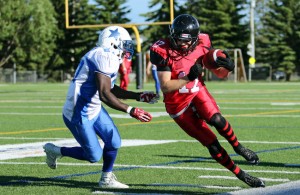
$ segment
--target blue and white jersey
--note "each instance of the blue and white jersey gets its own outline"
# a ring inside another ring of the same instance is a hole
[[[69,120],[75,122],[81,120],[81,117],[87,117],[89,120],[94,118],[100,112],[101,108],[101,101],[100,101],[96,83],[95,72],[98,72],[107,76],[111,78],[111,84],[112,89],[116,80],[118,71],[120,64],[119,58],[108,50],[101,47],[96,47],[90,51],[83,56],[76,70],[74,77],[71,82],[69,88],[63,110],[63,115]]]

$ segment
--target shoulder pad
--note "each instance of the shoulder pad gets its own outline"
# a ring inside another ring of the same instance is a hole
[[[151,63],[159,66],[160,65],[166,65],[166,60],[168,56],[168,54],[167,50],[169,49],[169,42],[165,40],[160,40],[156,42],[150,47],[150,59]]]
[[[210,48],[212,47],[210,38],[208,34],[200,33],[198,36],[201,44],[205,47]]]

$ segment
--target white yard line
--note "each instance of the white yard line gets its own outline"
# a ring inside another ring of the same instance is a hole
[[[261,141],[245,140],[241,140],[238,142],[245,143],[263,144],[268,144],[268,145],[272,144],[279,145],[300,145],[300,142],[289,142],[269,141]],[[1,139],[6,140],[48,140],[49,143],[51,139],[52,140],[57,140],[70,139],[74,139],[72,138],[41,138],[35,137],[37,138],[31,137],[0,137],[0,141]],[[181,142],[199,142],[196,140],[160,140],[162,141]],[[229,142],[226,140],[219,140],[219,142],[225,143]],[[149,141],[151,141],[150,139]],[[292,167],[292,164],[291,165]]]
[[[65,139],[54,139],[50,141],[52,139],[48,138],[48,141],[45,141],[32,143],[16,144],[12,144],[0,145],[0,160],[18,159],[19,158],[33,157],[44,156],[45,154],[43,151],[43,145],[47,143],[47,142],[51,142],[56,145],[61,146],[71,147],[78,146],[78,144],[73,138]],[[179,142],[197,142],[194,140],[133,140],[125,139],[123,140],[122,141],[122,147],[147,145],[160,144]],[[288,145],[286,144],[295,145],[300,145],[300,142],[279,142],[257,141],[241,141],[241,143],[248,143],[271,144],[281,144]],[[100,139],[99,141],[103,148],[103,143]],[[222,140],[221,142],[227,142],[226,140]],[[7,137],[1,137],[7,139]],[[17,138],[20,139],[25,139],[23,138]]]
[[[43,150],[43,145],[47,143],[47,141],[42,141],[44,142],[27,143],[21,144],[12,144],[0,145],[0,160],[16,159],[20,158],[31,157],[45,156],[45,154]],[[160,144],[178,142],[177,140],[122,140],[122,147],[147,145]],[[61,146],[71,147],[78,146],[78,144],[75,139],[69,138],[71,139],[64,139],[52,141],[50,142],[56,145]],[[99,141],[100,143],[103,148],[103,143],[100,139]]]

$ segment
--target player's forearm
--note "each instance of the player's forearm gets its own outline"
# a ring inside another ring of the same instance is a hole
[[[135,92],[131,91],[128,91],[123,89],[116,85],[115,84],[112,90],[111,88],[111,92],[118,98],[123,99],[137,99],[139,97],[140,93]]]
[[[121,111],[126,112],[127,108],[129,107],[127,106],[129,105],[125,104],[118,99],[114,94],[110,93],[102,93],[100,96],[100,100],[104,103],[111,108],[113,108],[113,109]]]
[[[187,77],[187,76],[184,77],[179,79],[166,81],[167,82],[162,82],[161,85],[161,89],[163,93],[168,93],[173,91],[178,90],[183,87],[188,83],[190,82]]]

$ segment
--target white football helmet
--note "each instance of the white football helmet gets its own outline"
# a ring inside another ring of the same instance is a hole
[[[127,30],[122,27],[118,26],[109,26],[102,30],[98,38],[97,46],[102,47],[106,49],[108,49],[119,58],[119,59],[121,63],[125,54],[125,57],[130,59],[132,56],[134,52],[132,39],[129,34]]]

